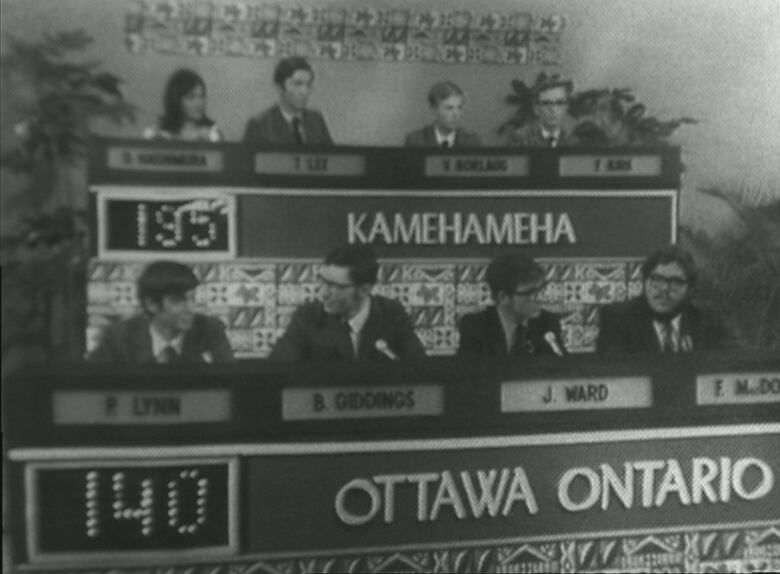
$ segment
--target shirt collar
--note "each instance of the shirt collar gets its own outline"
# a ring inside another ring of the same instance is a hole
[[[527,321],[518,323],[515,318],[507,313],[504,313],[501,307],[495,306],[504,332],[507,350],[510,350],[514,344],[514,339],[517,331],[517,327],[521,324],[527,324]]]
[[[548,130],[542,125],[540,125],[542,137],[546,139],[554,138],[556,139],[560,139],[562,129],[560,127],[553,131]]]
[[[434,130],[437,144],[440,145],[446,141],[450,147],[454,147],[456,134],[456,131],[454,130],[448,134],[444,134],[439,131],[438,127],[435,127]]]
[[[673,318],[666,322],[671,326],[675,333],[680,333],[681,313],[679,313],[673,317]],[[653,322],[655,328],[659,334],[665,322],[658,319],[654,319]]]
[[[371,305],[371,298],[367,297],[356,314],[352,318],[347,321],[349,323],[352,333],[360,333],[364,327],[369,317]]]
[[[165,348],[172,347],[180,355],[182,354],[183,348],[184,333],[182,332],[172,339],[170,340],[164,338],[154,327],[150,322],[149,331],[152,343],[152,353],[155,358],[159,358],[162,354]]]
[[[291,124],[294,118],[299,118],[302,122],[302,113],[294,114],[287,111],[281,106],[279,106],[280,111],[284,118],[287,123]]]

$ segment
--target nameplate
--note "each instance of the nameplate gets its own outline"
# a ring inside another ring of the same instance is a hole
[[[107,163],[109,168],[114,169],[137,171],[166,172],[223,172],[223,151],[215,150],[141,148],[109,147]]]
[[[702,405],[775,403],[780,403],[780,371],[771,373],[735,373],[699,375],[696,380],[697,404]]]
[[[287,388],[282,391],[282,419],[286,421],[398,417],[443,415],[444,411],[444,398],[443,387],[439,385],[422,385],[420,386],[380,386],[309,388]]]
[[[651,377],[622,377],[620,378],[603,378],[506,382],[501,386],[501,411],[507,413],[517,412],[544,411],[594,410],[613,409],[648,408],[653,405]]]
[[[425,166],[425,175],[429,177],[519,177],[528,175],[528,158],[524,156],[469,156],[447,155],[436,155],[426,157]]]
[[[53,424],[104,425],[136,425],[205,423],[228,422],[232,420],[231,393],[226,390],[193,390],[189,391],[124,391],[118,392],[96,391],[62,391],[53,393]]]
[[[335,176],[361,176],[366,174],[365,158],[361,155],[351,154],[307,154],[285,153],[256,153],[255,158],[255,172],[261,174]]]
[[[661,156],[641,156],[623,155],[605,156],[583,155],[568,155],[559,157],[559,175],[565,177],[579,176],[588,177],[624,177],[647,176],[661,176]]]

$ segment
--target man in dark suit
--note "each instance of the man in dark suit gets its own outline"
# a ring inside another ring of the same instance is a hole
[[[559,79],[556,75],[548,79],[545,75],[543,79],[534,89],[534,109],[535,119],[523,125],[510,136],[509,145],[524,147],[539,147],[554,148],[562,146],[574,146],[580,143],[572,133],[571,119],[567,114],[570,96],[573,90],[573,82]]]
[[[600,327],[597,342],[597,352],[603,354],[614,353],[664,352],[677,353],[705,349],[723,348],[729,345],[729,335],[724,325],[718,319],[695,306],[691,301],[691,294],[696,282],[696,268],[691,255],[677,246],[670,246],[653,253],[642,265],[643,294],[627,301],[605,306],[600,313]]]
[[[281,60],[275,68],[274,81],[279,91],[279,100],[277,104],[249,120],[245,129],[244,142],[253,146],[321,147],[333,146],[333,141],[321,112],[306,108],[312,91],[314,72],[307,60],[301,57],[295,56]]]
[[[413,324],[400,303],[371,293],[378,271],[378,264],[371,247],[359,245],[346,245],[337,248],[328,254],[320,271],[320,300],[303,304],[295,311],[284,334],[275,345],[270,358],[283,361],[314,361],[361,362],[384,361],[425,357],[425,350],[415,333]]]
[[[428,93],[428,102],[435,115],[433,123],[408,134],[405,141],[405,147],[437,147],[444,148],[467,147],[481,147],[481,140],[477,134],[467,131],[460,126],[463,111],[464,97],[462,89],[453,82],[445,81],[434,85]]]
[[[460,341],[457,356],[483,356],[502,357],[532,355],[565,355],[567,351],[562,338],[560,321],[555,314],[542,309],[539,297],[545,286],[546,281],[544,269],[532,259],[520,254],[504,254],[493,259],[487,267],[486,278],[494,304],[483,311],[463,316],[459,324]]]
[[[198,284],[198,280],[187,266],[171,261],[158,261],[147,266],[139,277],[137,287],[139,300],[143,309],[142,313],[107,327],[98,346],[88,357],[89,361],[116,363],[178,363],[227,362],[234,358],[222,323],[218,320],[194,312],[194,291]]]

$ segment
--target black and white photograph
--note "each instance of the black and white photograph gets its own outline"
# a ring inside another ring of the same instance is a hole
[[[777,572],[780,562],[780,0],[238,0],[0,0],[0,260],[2,275],[3,574],[189,574],[667,572]]]

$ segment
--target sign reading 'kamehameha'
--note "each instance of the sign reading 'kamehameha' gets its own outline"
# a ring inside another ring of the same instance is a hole
[[[577,243],[575,228],[568,213],[537,212],[481,213],[443,212],[387,213],[381,212],[348,212],[347,217],[347,233],[349,243],[355,243],[396,245],[400,244],[429,245],[461,245],[470,243],[480,245],[530,245],[543,244],[552,245],[562,242],[573,245]]]
[[[382,258],[434,257],[447,259],[486,258],[494,256],[497,250],[518,247],[535,257],[642,257],[675,238],[676,194],[674,190],[621,191],[565,190],[546,191],[542,190],[416,190],[412,191],[263,189],[256,194],[241,196],[239,214],[240,256],[320,258],[326,246],[348,243],[373,245]],[[644,232],[635,233],[639,225]]]

